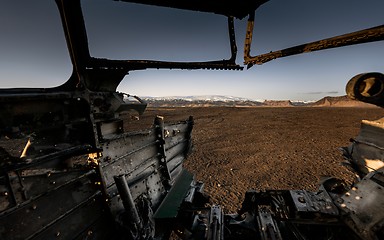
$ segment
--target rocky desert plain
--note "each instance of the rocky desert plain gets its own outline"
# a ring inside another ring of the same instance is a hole
[[[350,145],[350,139],[358,135],[362,119],[375,120],[384,117],[384,110],[378,107],[340,98],[333,98],[320,100],[317,105],[301,107],[286,106],[287,101],[281,101],[280,105],[275,102],[273,107],[269,106],[249,107],[151,107],[141,116],[139,121],[133,120],[125,125],[128,130],[150,126],[155,116],[159,115],[163,116],[166,122],[175,122],[188,119],[192,115],[195,122],[193,130],[193,151],[183,165],[194,174],[196,179],[205,183],[205,191],[211,198],[211,203],[221,205],[226,213],[232,213],[241,207],[245,192],[250,189],[258,190],[275,189],[303,189],[316,191],[322,179],[331,176],[343,179],[350,185],[355,178],[355,174],[343,164],[344,160],[340,148]]]

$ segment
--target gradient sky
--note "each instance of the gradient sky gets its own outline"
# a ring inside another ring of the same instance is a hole
[[[121,83],[117,90],[139,96],[227,95],[255,99],[267,99],[316,100],[326,96],[345,95],[344,88],[349,79],[355,75],[364,72],[376,71],[383,72],[384,66],[384,41],[333,49],[282,58],[241,71],[197,70],[158,70],[132,71]],[[230,57],[229,44],[227,33],[226,17],[218,15],[103,0],[83,0],[83,7],[88,33],[91,55],[95,57],[101,57],[113,59],[147,59],[181,61],[217,60]],[[72,69],[57,9],[53,0],[2,0],[0,11],[0,88],[21,87],[51,87],[59,85],[66,81]],[[384,24],[384,0],[325,0],[321,1],[305,0],[271,0],[259,8],[256,13],[254,33],[251,55],[260,54],[316,40]],[[246,23],[246,19],[235,21],[237,42],[239,52],[237,62],[241,66]]]

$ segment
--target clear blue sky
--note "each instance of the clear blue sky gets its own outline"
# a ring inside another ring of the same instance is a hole
[[[151,70],[130,72],[117,90],[140,96],[226,95],[256,99],[316,100],[326,96],[345,95],[344,89],[347,82],[351,77],[359,73],[373,71],[384,72],[384,41],[276,59],[266,64],[241,71],[191,70]],[[229,57],[229,44],[227,34],[226,18],[218,15],[123,3],[110,0],[83,0],[84,11],[88,32],[91,54],[96,57],[104,57],[114,59],[148,59],[182,61],[214,60]],[[19,87],[50,87],[59,85],[67,80],[71,72],[71,65],[57,9],[53,0],[3,0],[0,10],[0,88]],[[256,11],[255,27],[251,54],[255,55],[337,35],[384,24],[384,0],[326,0],[322,1],[302,0],[271,0]],[[242,56],[246,23],[246,19],[235,21],[237,29],[236,34],[239,53],[237,63],[242,64]],[[116,27],[123,22],[125,27]]]

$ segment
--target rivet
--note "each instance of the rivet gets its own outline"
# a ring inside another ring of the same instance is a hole
[[[299,202],[302,203],[306,203],[306,202],[303,196],[300,196],[298,199]]]

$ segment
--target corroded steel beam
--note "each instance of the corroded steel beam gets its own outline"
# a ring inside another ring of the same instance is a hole
[[[250,29],[252,29],[253,24],[253,20],[251,15],[248,25],[247,36],[245,44],[245,49],[244,62],[249,68],[256,64],[260,65],[274,59],[298,54],[317,51],[327,49],[340,47],[358,44],[384,40],[384,25],[379,26],[354,32],[342,35],[321,40],[292,47],[281,50],[255,56],[250,56],[250,47],[252,38]]]

